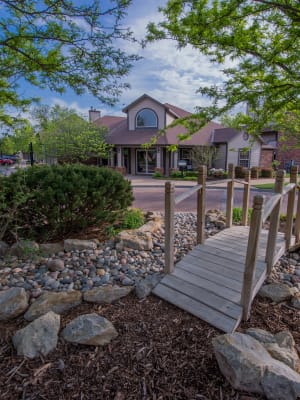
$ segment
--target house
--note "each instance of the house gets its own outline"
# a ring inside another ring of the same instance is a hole
[[[114,150],[108,164],[121,170],[125,168],[126,173],[134,175],[141,174],[152,174],[156,171],[160,171],[165,174],[168,175],[172,169],[177,169],[179,160],[185,160],[188,168],[192,168],[191,151],[194,146],[211,146],[211,135],[214,130],[223,127],[219,123],[211,122],[197,132],[189,140],[179,141],[178,134],[185,133],[186,129],[182,126],[176,126],[171,128],[167,128],[176,119],[186,117],[192,114],[187,111],[168,103],[162,103],[151,97],[145,94],[121,110],[127,115],[125,117],[107,116],[101,117],[99,111],[92,109],[89,114],[90,120],[98,126],[106,126],[109,132],[107,138],[107,142],[112,145]],[[158,134],[160,130],[166,128],[164,135],[158,136],[156,144],[147,149],[142,146],[150,142],[152,138]],[[178,145],[177,151],[171,151],[168,149],[170,145]]]
[[[274,159],[280,159],[284,168],[288,160],[296,159],[300,165],[300,150],[298,159],[294,154],[282,153],[277,131],[271,130],[264,130],[258,138],[252,138],[245,132],[236,130],[232,128],[227,128],[216,122],[210,122],[196,133],[188,140],[180,141],[177,136],[187,131],[182,125],[167,127],[178,118],[188,117],[191,113],[177,106],[167,103],[161,103],[145,93],[122,110],[127,116],[101,116],[100,112],[92,108],[89,112],[89,120],[99,126],[104,126],[108,128],[107,142],[111,145],[113,150],[107,164],[125,173],[134,175],[143,174],[152,174],[159,170],[162,174],[169,175],[170,171],[179,168],[180,161],[186,163],[188,169],[193,169],[191,150],[196,146],[213,146],[217,149],[216,154],[211,166],[215,168],[220,168],[227,170],[230,163],[248,168],[259,165],[263,168],[270,168]],[[157,137],[155,144],[148,148],[143,147],[146,143],[150,143],[152,138],[157,135],[164,128],[164,133]],[[177,145],[177,151],[169,151],[170,145]]]

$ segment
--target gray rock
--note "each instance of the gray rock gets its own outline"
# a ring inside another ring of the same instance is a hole
[[[260,289],[258,294],[262,297],[264,297],[268,298],[277,303],[287,300],[291,298],[293,294],[293,290],[288,286],[282,283],[270,283],[272,284],[265,285]]]
[[[41,355],[45,356],[55,349],[58,341],[58,334],[60,327],[60,316],[51,311],[25,326],[26,327],[16,332],[16,333],[13,337],[13,343],[18,355],[21,355],[32,359]]]
[[[51,311],[60,314],[80,304],[81,304],[82,298],[81,292],[77,291],[69,291],[65,292],[45,292],[33,303],[25,314],[24,317],[26,320],[31,321]]]
[[[110,304],[115,301],[116,301],[130,293],[132,289],[132,287],[107,286],[105,287],[96,287],[90,290],[87,290],[83,295],[84,302],[85,301],[100,304]]]
[[[8,252],[9,248],[9,245],[2,241],[0,241],[0,257],[1,257],[5,256]]]
[[[70,322],[65,328],[62,332],[62,337],[67,341],[72,343],[76,343],[90,345],[104,345],[108,343],[118,335],[118,334],[111,322],[95,313],[90,314],[81,315]]]
[[[57,243],[50,243],[40,244],[40,248],[41,252],[43,255],[47,255],[58,254],[59,252],[63,252],[64,248],[63,243],[59,242]]]
[[[276,339],[274,335],[262,329],[258,328],[250,328],[245,331],[245,332],[248,336],[249,335],[260,342],[261,344],[270,343],[276,343]]]
[[[116,238],[117,242],[117,248],[120,250],[126,248],[130,248],[136,250],[151,250],[153,247],[153,242],[151,233],[147,232],[141,232],[138,230],[127,230],[129,231],[124,231],[119,233]]]
[[[52,259],[48,260],[47,265],[48,269],[53,272],[58,271],[63,271],[64,269],[64,261],[62,259],[56,258],[57,259]]]
[[[28,297],[24,288],[14,287],[7,290],[0,292],[0,321],[10,320],[22,314],[28,307]]]
[[[80,251],[87,250],[93,250],[97,248],[97,244],[95,241],[91,240],[90,240],[69,239],[65,240],[64,241],[64,248],[66,252],[74,250]]]
[[[300,293],[296,293],[293,297],[291,301],[291,303],[294,308],[300,309]]]
[[[8,252],[9,255],[19,257],[30,257],[34,255],[36,255],[39,250],[39,246],[36,242],[24,240],[25,241],[21,241],[17,242],[11,246]]]
[[[251,336],[239,333],[227,334],[219,336],[213,339],[213,347],[220,369],[223,374],[233,387],[237,389],[265,395],[268,400],[295,400],[300,394],[300,375],[283,363],[274,359],[264,347],[264,346]]]
[[[147,297],[162,278],[162,274],[154,274],[149,276],[148,276],[144,279],[137,282],[135,286],[135,292],[136,296],[140,299]]]

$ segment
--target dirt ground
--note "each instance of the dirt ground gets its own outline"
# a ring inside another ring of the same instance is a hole
[[[7,400],[67,399],[158,400],[231,399],[240,400],[263,399],[263,397],[233,390],[220,373],[212,350],[211,339],[221,333],[206,323],[171,305],[154,296],[140,301],[132,294],[114,304],[105,306],[83,304],[62,316],[62,328],[69,321],[80,314],[96,312],[110,320],[115,326],[120,335],[108,345],[101,347],[68,344],[60,338],[57,349],[46,357],[33,360],[25,359],[16,355],[11,339],[14,332],[27,324],[22,317],[10,322],[0,324],[0,399]],[[247,327],[260,327],[274,333],[288,329],[293,335],[299,351],[300,347],[300,313],[286,304],[275,305],[266,300],[257,298],[254,303],[250,320],[238,329],[242,330]]]

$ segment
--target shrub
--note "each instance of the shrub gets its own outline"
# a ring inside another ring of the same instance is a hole
[[[215,178],[225,178],[229,175],[228,174],[225,170],[221,168],[217,169],[215,168],[211,168],[208,172],[208,176],[211,176]]]
[[[196,171],[186,171],[185,173],[186,177],[198,177],[198,172]]]
[[[130,209],[126,211],[121,224],[121,229],[134,229],[138,228],[143,225],[145,221],[143,212],[139,209]]]
[[[236,208],[233,208],[232,219],[233,223],[237,223],[235,224],[241,223],[242,219],[242,208],[238,207],[234,207]],[[250,220],[252,214],[252,210],[250,207],[248,210],[248,220]]]
[[[123,212],[133,201],[132,189],[130,183],[117,172],[107,168],[101,168],[77,164],[69,165],[37,166],[16,172],[10,176],[1,179],[0,212],[0,218],[5,224],[2,234],[6,239],[31,238],[37,240],[50,240],[59,236],[64,236],[101,223],[112,223],[119,219]]]
[[[258,179],[260,175],[261,172],[259,167],[252,167],[251,170],[251,178],[254,179]]]
[[[177,170],[177,171],[175,170],[173,171],[172,171],[170,176],[173,178],[181,178],[182,176],[182,172]]]
[[[153,175],[154,178],[159,178],[163,176],[159,171],[156,171]]]
[[[247,169],[243,167],[239,166],[236,166],[235,169],[235,177],[239,179],[244,179],[246,176]]]
[[[274,170],[271,168],[265,168],[261,169],[261,177],[264,178],[270,178],[274,177]]]

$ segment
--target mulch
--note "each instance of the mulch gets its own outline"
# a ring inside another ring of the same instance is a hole
[[[60,337],[57,349],[46,357],[30,360],[17,356],[11,341],[13,333],[27,324],[22,317],[10,322],[0,323],[0,399],[11,400],[23,399],[30,400],[74,399],[151,400],[204,399],[237,400],[264,399],[263,397],[234,390],[221,375],[212,348],[212,338],[222,333],[206,323],[152,295],[142,301],[131,294],[116,303],[104,306],[83,304],[62,316],[62,327],[72,319],[81,314],[95,312],[109,319],[115,326],[119,334],[110,344],[102,347],[67,344]],[[254,302],[250,320],[242,325],[239,330],[249,327],[260,327],[274,333],[283,330],[290,330],[295,339],[299,351],[300,349],[299,312],[284,303],[276,305],[268,301],[257,298]]]

